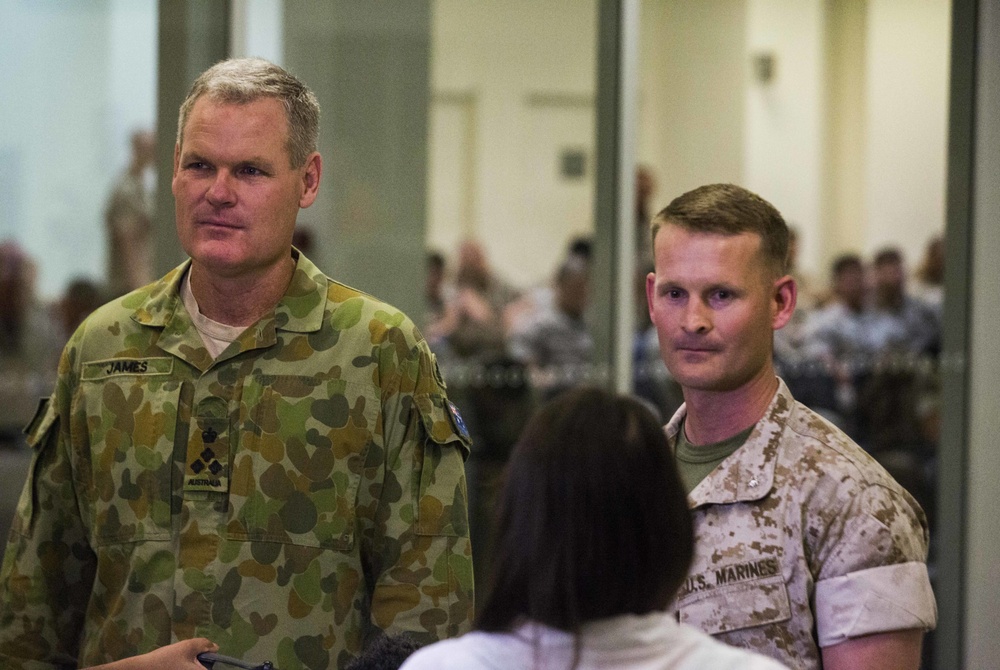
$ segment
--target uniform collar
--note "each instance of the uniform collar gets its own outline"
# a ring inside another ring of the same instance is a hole
[[[296,264],[291,281],[284,295],[273,311],[248,328],[217,360],[223,360],[248,350],[270,346],[277,342],[277,331],[304,333],[316,332],[321,329],[326,306],[328,279],[303,253],[293,248]],[[149,287],[145,293],[134,294],[140,301],[131,318],[140,325],[164,329],[158,342],[161,348],[191,363],[203,371],[208,369],[213,362],[204,347],[183,304],[180,293],[181,280],[192,264],[190,258]]]
[[[727,458],[689,493],[689,503],[692,509],[707,504],[725,504],[759,500],[768,494],[772,488],[780,438],[794,403],[792,396],[784,382],[779,378],[779,386],[761,420],[759,420],[743,445]],[[676,437],[686,413],[686,406],[682,404],[665,428],[672,449],[676,447]]]

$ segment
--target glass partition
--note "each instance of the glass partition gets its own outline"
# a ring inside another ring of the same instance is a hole
[[[0,239],[0,270],[3,336],[0,351],[0,437],[9,447],[21,443],[21,430],[34,411],[38,397],[50,394],[59,350],[83,315],[110,295],[143,284],[152,276],[151,222],[156,173],[154,161],[157,65],[157,4],[152,0],[87,3],[63,2],[30,3],[2,0],[0,4]]]
[[[0,318],[0,441],[15,448],[37,397],[49,393],[59,348],[87,307],[177,262],[173,233],[168,174],[178,96],[217,54],[262,55],[291,68],[316,90],[324,109],[320,146],[326,162],[320,201],[300,216],[314,259],[328,274],[400,306],[423,327],[476,441],[468,476],[478,579],[488,574],[489,515],[499,473],[522,424],[539,401],[570,385],[610,382],[597,327],[615,317],[595,298],[596,258],[611,254],[598,230],[599,46],[603,3],[596,0],[520,0],[470,3],[462,0],[302,3],[235,1],[211,15],[229,40],[202,40],[199,4],[138,1],[29,3],[0,0]],[[798,233],[794,268],[801,286],[799,317],[776,339],[782,373],[801,399],[846,428],[905,484],[934,518],[940,396],[935,321],[941,315],[945,203],[950,1],[641,0],[634,194],[635,226],[634,387],[668,417],[682,399],[662,364],[647,320],[641,281],[650,264],[646,223],[675,196],[702,183],[731,181],[750,187],[775,204]],[[815,315],[840,299],[830,269],[845,254],[857,255],[870,302],[897,306],[905,295],[930,305],[917,325],[914,350],[867,349],[845,361],[814,356]],[[157,160],[149,160],[151,132],[158,132]],[[156,68],[166,53],[172,66]]]
[[[778,369],[796,397],[838,425],[879,461],[919,501],[931,521],[931,572],[938,560],[936,494],[941,417],[940,366],[960,362],[940,359],[944,271],[951,1],[943,0],[915,4],[901,0],[810,2],[771,0],[734,0],[700,4],[678,0],[643,1],[639,155],[655,182],[652,211],[665,206],[673,197],[704,183],[732,181],[756,192],[777,206],[796,233],[790,260],[799,288],[797,316],[775,339]],[[925,639],[926,668],[933,653],[933,635]]]

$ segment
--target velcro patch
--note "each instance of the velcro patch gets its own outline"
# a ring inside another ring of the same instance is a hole
[[[196,417],[192,424],[192,430],[188,443],[184,481],[184,490],[188,492],[193,491],[223,492],[229,491],[229,422],[227,418],[218,418]]]

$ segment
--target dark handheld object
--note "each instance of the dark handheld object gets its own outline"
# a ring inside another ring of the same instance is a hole
[[[214,668],[216,663],[247,670],[276,670],[270,661],[266,661],[260,664],[254,664],[213,652],[202,652],[197,655],[197,659],[207,668],[211,670]]]

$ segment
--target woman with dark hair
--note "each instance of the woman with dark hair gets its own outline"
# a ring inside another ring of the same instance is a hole
[[[724,645],[676,621],[663,610],[685,579],[693,549],[693,532],[686,501],[661,425],[641,401],[592,388],[568,391],[542,407],[526,427],[510,459],[498,510],[492,588],[480,610],[475,631],[461,638],[443,641],[417,652],[402,666],[406,670],[460,668],[467,670],[494,668],[630,668],[686,670],[703,669],[776,670],[785,667],[765,657]]]

